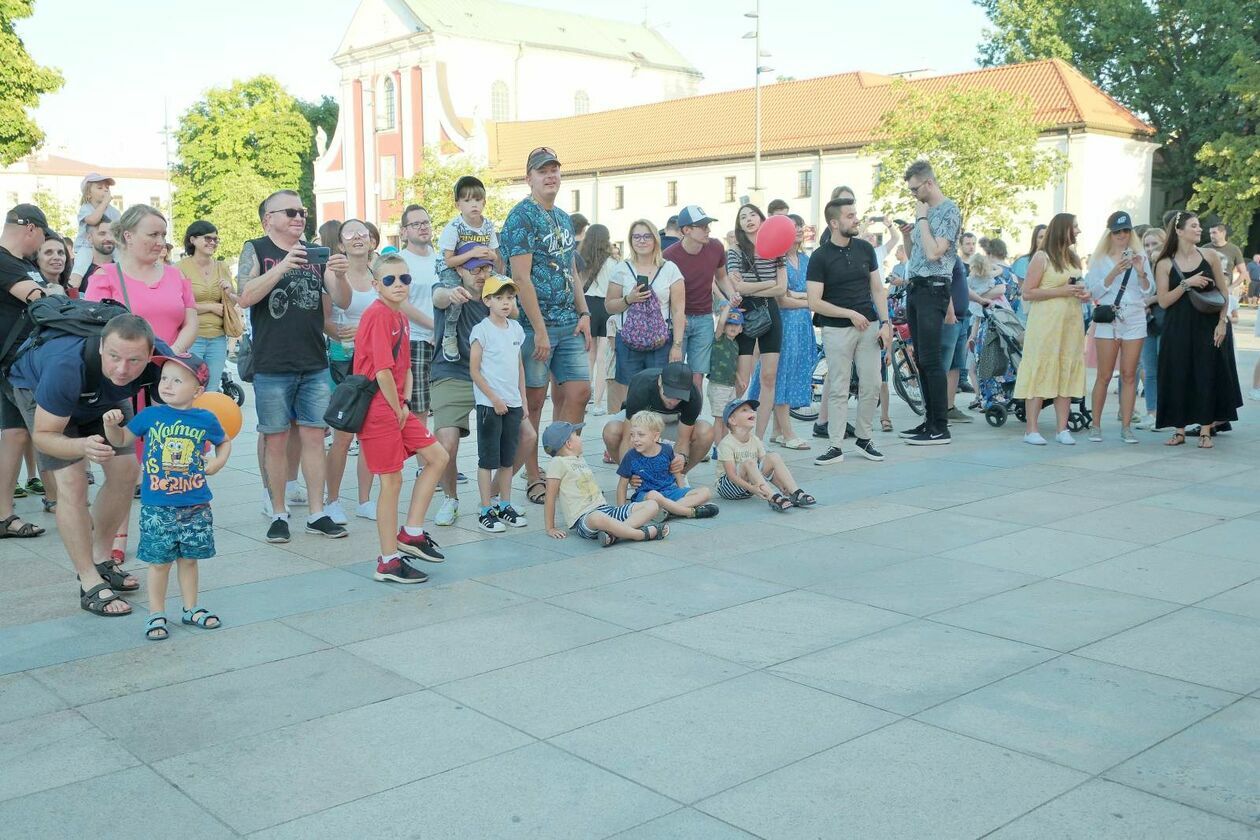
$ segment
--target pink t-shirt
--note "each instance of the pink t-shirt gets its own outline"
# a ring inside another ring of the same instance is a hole
[[[144,318],[150,325],[158,339],[169,344],[173,344],[183,327],[187,310],[197,308],[190,281],[173,265],[166,266],[158,283],[151,287],[139,280],[126,275],[126,298],[117,281],[121,270],[116,264],[98,269],[93,276],[85,299],[96,301],[110,299],[126,304],[129,299],[131,312]]]

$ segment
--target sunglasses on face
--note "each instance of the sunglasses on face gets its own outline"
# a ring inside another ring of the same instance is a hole
[[[381,284],[385,287],[392,287],[396,281],[400,283],[404,286],[409,286],[412,282],[412,276],[409,274],[403,274],[399,275],[386,275],[380,278]]]
[[[298,218],[299,217],[305,219],[307,216],[307,210],[304,208],[286,208],[269,212],[274,213],[283,213],[290,219]]]
[[[361,232],[349,233],[343,233],[341,238],[345,241],[354,241],[363,239],[367,239],[371,236],[366,230]]]
[[[218,236],[210,235],[204,235],[202,238],[204,243],[209,244],[218,244],[220,240]]]

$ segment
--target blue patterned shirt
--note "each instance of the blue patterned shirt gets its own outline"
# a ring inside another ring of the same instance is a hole
[[[921,226],[917,221],[912,228],[911,243],[907,270],[910,277],[951,277],[956,256],[956,244],[961,232],[961,215],[958,207],[951,199],[945,199],[939,204],[928,209],[927,214],[928,225],[934,237],[947,239],[949,243],[947,250],[936,260],[929,260],[923,252]]]
[[[547,326],[573,326],[578,319],[571,277],[575,240],[569,214],[556,207],[546,211],[531,197],[526,197],[511,210],[499,234],[509,266],[511,257],[528,254],[533,257],[530,279],[534,287],[543,319]],[[522,310],[521,323],[528,329],[528,320]]]

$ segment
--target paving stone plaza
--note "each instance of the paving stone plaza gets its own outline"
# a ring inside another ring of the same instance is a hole
[[[56,535],[0,543],[0,834],[14,838],[545,838],[728,840],[739,838],[1126,838],[1260,838],[1260,409],[1252,402],[1213,452],[1160,446],[1167,435],[1142,432],[1138,447],[1120,443],[1111,397],[1106,443],[1025,447],[1018,424],[955,426],[952,446],[911,448],[882,435],[886,462],[813,467],[810,453],[786,453],[798,480],[821,501],[817,509],[776,514],[759,502],[724,503],[716,520],[672,523],[668,540],[601,550],[595,542],[546,537],[540,507],[526,504],[530,528],[494,537],[476,530],[475,485],[464,486],[458,526],[432,529],[448,557],[424,586],[396,587],[371,581],[377,547],[373,523],[352,518],[350,538],[333,542],[302,534],[283,547],[264,543],[251,404],[229,468],[213,479],[219,556],[201,564],[202,602],[223,617],[224,628],[206,633],[175,625],[168,643],[145,642],[143,592],[131,618],[99,619],[79,610],[69,563]],[[1237,331],[1244,378],[1260,350],[1247,310]],[[587,461],[600,461],[596,417],[585,431]],[[30,499],[17,511],[52,529]],[[475,445],[461,451],[461,470],[475,472]],[[599,465],[600,482],[611,495],[615,472]],[[895,404],[897,427],[911,424],[905,405]],[[708,463],[692,475],[711,483]]]

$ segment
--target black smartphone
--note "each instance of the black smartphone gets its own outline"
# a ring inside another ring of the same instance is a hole
[[[894,219],[894,224],[900,227],[904,227],[909,225],[910,223],[901,219]]]
[[[636,283],[641,289],[646,290],[650,288],[651,284],[651,280],[647,277],[639,274],[636,279]]]
[[[306,251],[306,255],[307,263],[313,265],[326,265],[331,255],[331,248],[322,246],[309,246]]]

